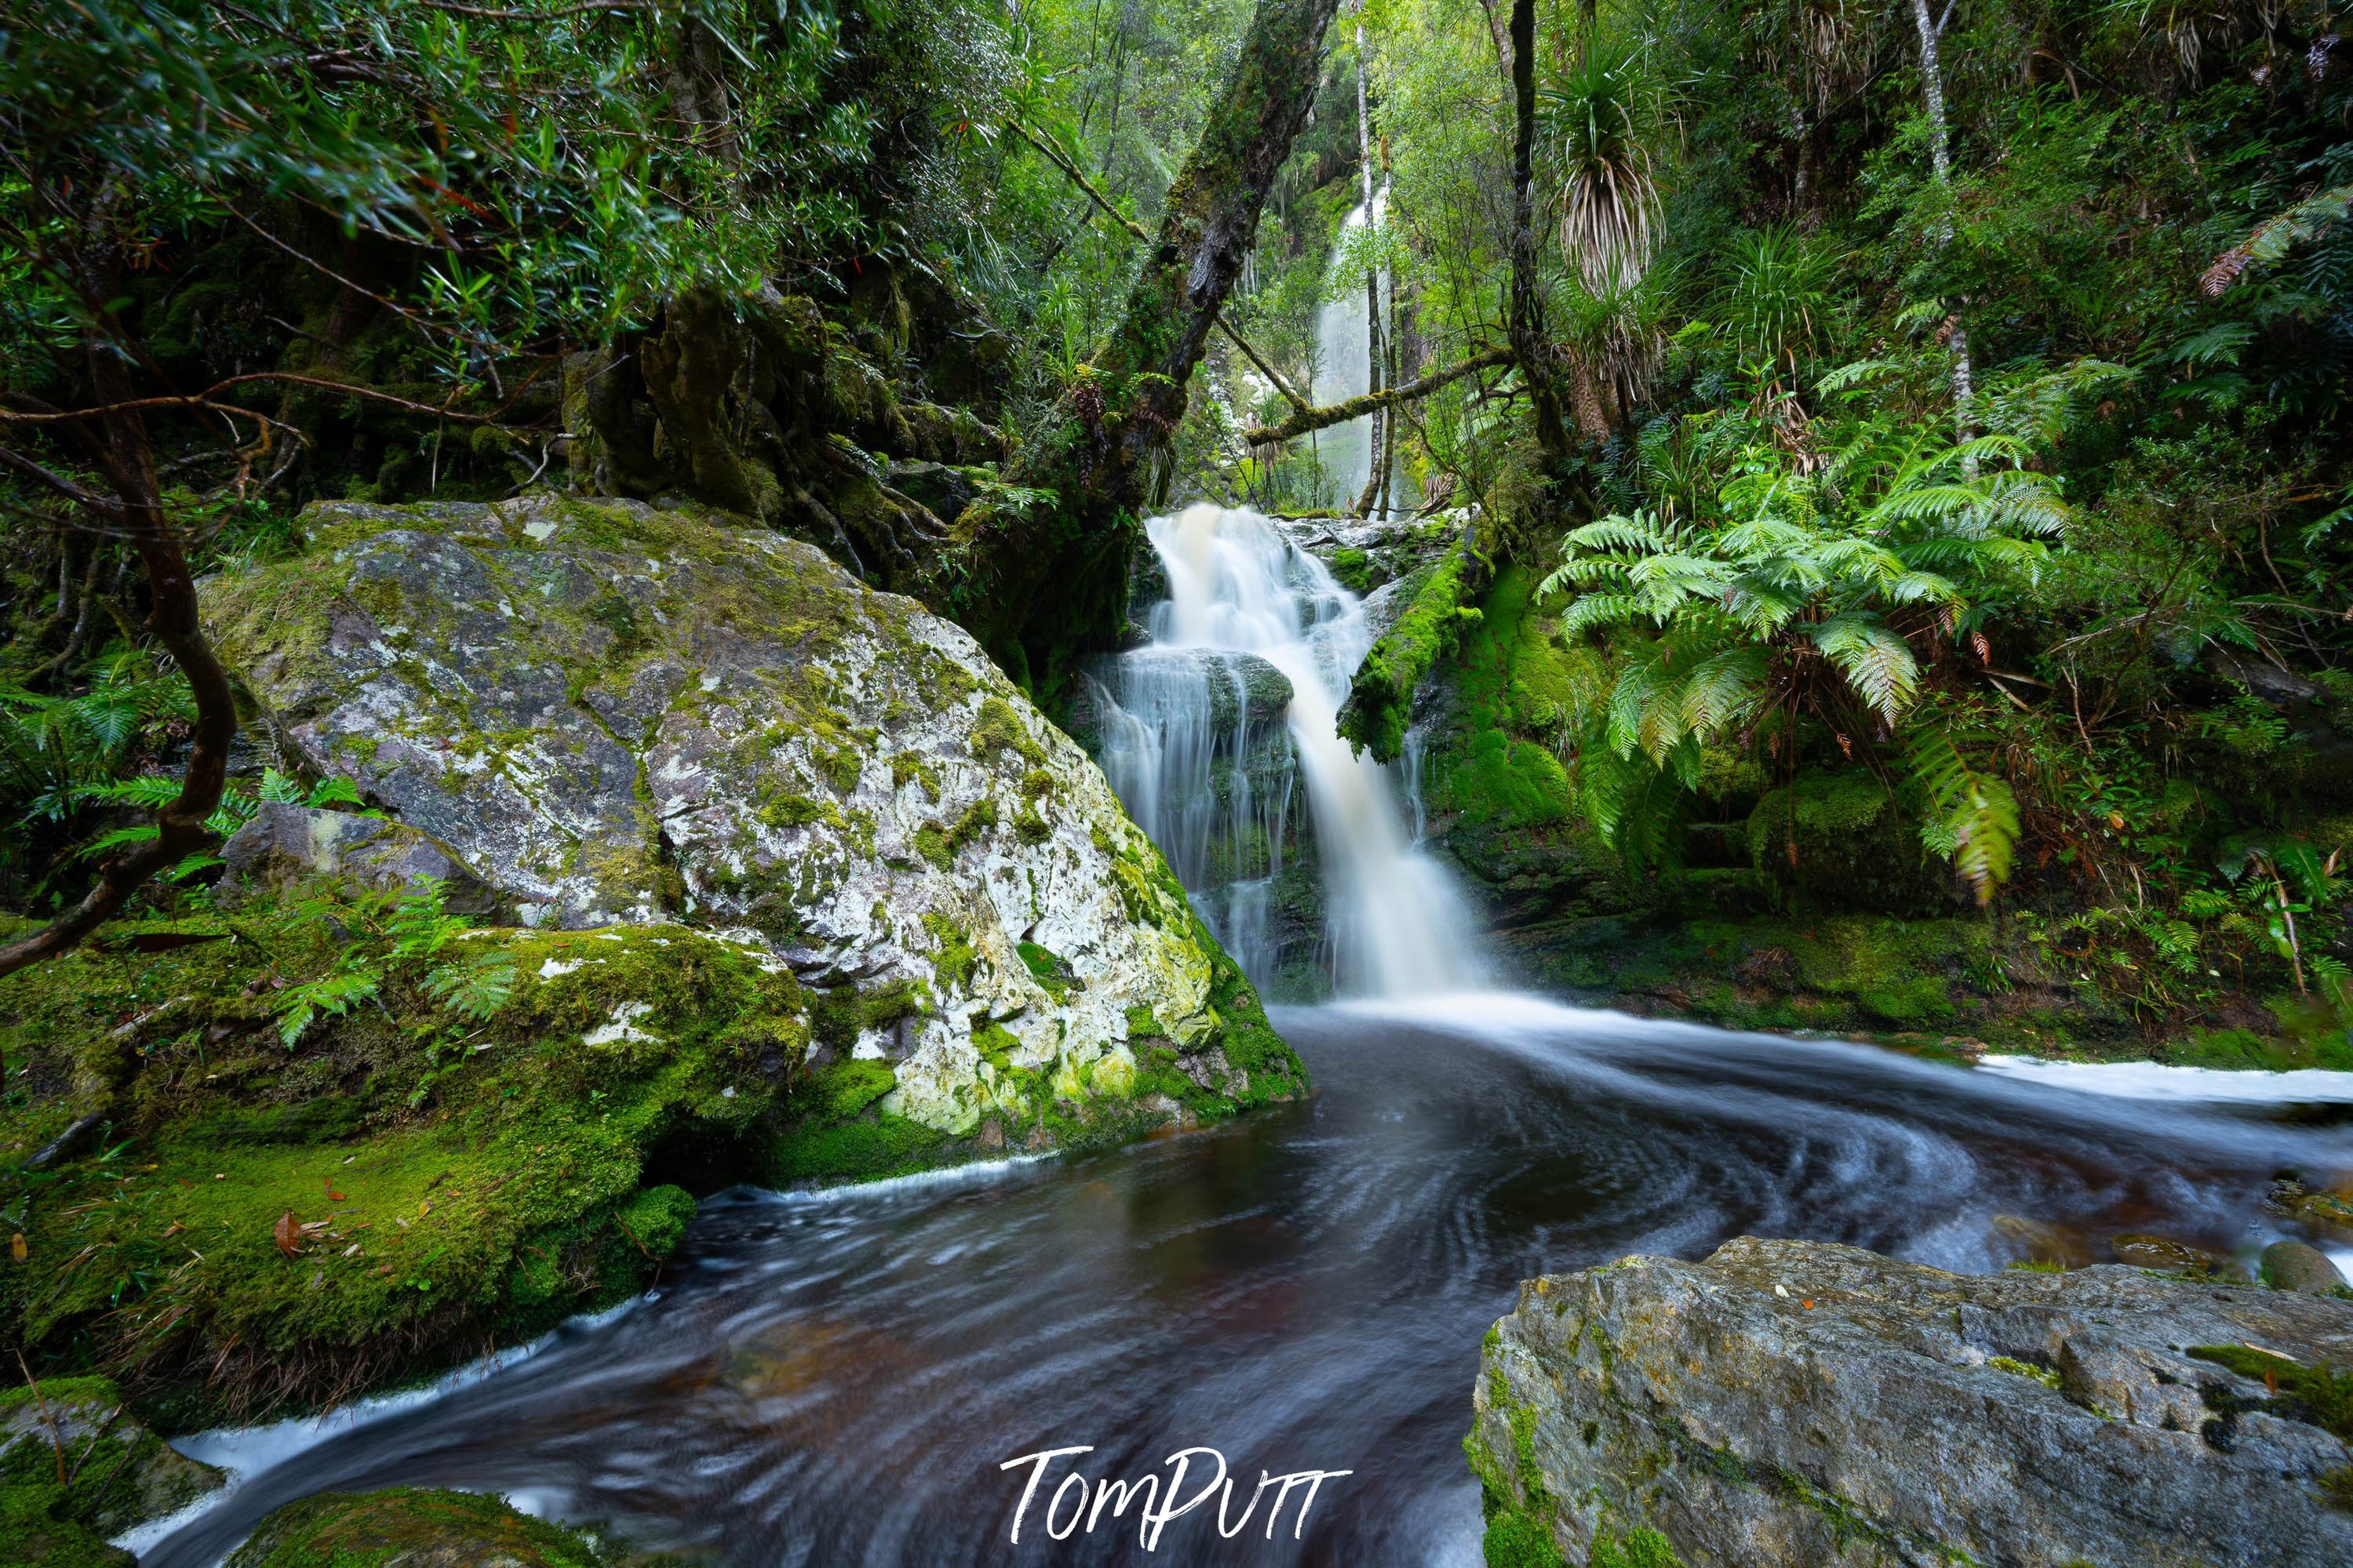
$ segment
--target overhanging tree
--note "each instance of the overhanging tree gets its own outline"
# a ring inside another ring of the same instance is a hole
[[[922,596],[963,622],[1008,671],[1050,700],[1076,651],[1114,644],[1125,622],[1128,567],[1141,535],[1142,514],[1166,494],[1172,438],[1187,405],[1189,381],[1254,242],[1263,201],[1313,103],[1324,40],[1337,0],[1260,0],[1224,89],[1213,102],[1199,139],[1166,195],[1160,222],[1130,288],[1118,324],[1069,383],[1055,414],[1006,466],[1004,487],[970,506],[921,583]]]

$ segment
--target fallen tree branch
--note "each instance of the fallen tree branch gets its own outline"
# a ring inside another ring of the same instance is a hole
[[[1302,407],[1277,426],[1255,427],[1244,432],[1244,440],[1254,447],[1289,440],[1316,430],[1346,422],[1425,395],[1451,382],[1482,370],[1513,363],[1514,356],[1510,349],[1497,347],[1403,386],[1370,393],[1324,407]]]

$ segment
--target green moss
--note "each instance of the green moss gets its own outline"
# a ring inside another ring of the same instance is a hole
[[[1013,1071],[1012,1053],[1019,1049],[1021,1041],[1000,1025],[991,1022],[974,1029],[972,1038],[976,1050],[999,1075]]]
[[[522,1514],[499,1497],[447,1490],[399,1488],[360,1495],[323,1492],[287,1505],[267,1517],[229,1561],[228,1568],[382,1568],[396,1563],[441,1562],[495,1563],[517,1568],[600,1568],[600,1560],[587,1540],[569,1530]]]
[[[1039,984],[1058,1003],[1065,1002],[1076,977],[1068,963],[1059,955],[1038,944],[1026,941],[1018,943],[1017,950],[1025,966]]]
[[[1685,1568],[1667,1537],[1655,1530],[1638,1528],[1621,1536],[1607,1531],[1598,1531],[1588,1559],[1588,1568]]]
[[[2062,1377],[2053,1370],[2005,1356],[1989,1356],[1986,1364],[1991,1369],[2031,1379],[2052,1390],[2059,1390],[2063,1384]]]
[[[1462,542],[1428,577],[1395,626],[1374,645],[1357,669],[1338,719],[1340,734],[1382,761],[1392,761],[1401,754],[1414,692],[1435,662],[1452,651],[1466,626],[1478,621],[1481,612],[1468,602],[1484,582],[1489,564],[1474,545],[1474,535],[1467,532]]]
[[[934,911],[926,911],[922,918],[924,928],[935,944],[932,957],[937,977],[943,986],[962,987],[968,983],[980,959],[966,930],[946,916]]]
[[[902,788],[910,782],[919,782],[929,797],[936,801],[942,793],[940,777],[937,768],[927,759],[915,752],[902,751],[893,755],[890,761],[894,789]]]
[[[1544,620],[1534,613],[1535,575],[1525,567],[1510,564],[1498,573],[1480,608],[1479,619],[1461,632],[1453,670],[1465,727],[1461,742],[1430,761],[1428,777],[1430,798],[1439,810],[1460,813],[1472,827],[1535,828],[1567,821],[1570,789],[1565,768],[1550,749],[1527,739],[1528,732],[1549,732],[1581,699],[1573,663],[1543,631]]]
[[[179,1456],[133,1417],[123,1392],[107,1378],[48,1378],[0,1393],[0,1568],[26,1564],[130,1564],[130,1556],[107,1545],[104,1538],[172,1513],[221,1483],[220,1473]]]
[[[985,699],[967,740],[974,755],[983,758],[997,749],[1009,750],[1034,766],[1041,766],[1046,762],[1046,752],[1029,735],[1014,709],[1001,698],[993,695]]]
[[[954,1157],[948,1135],[912,1121],[885,1113],[875,1119],[834,1125],[808,1124],[786,1134],[774,1143],[766,1161],[765,1180],[776,1185],[875,1179],[911,1173],[949,1163]]]
[[[2277,1414],[2318,1426],[2341,1439],[2353,1443],[2353,1369],[2341,1369],[2324,1364],[2306,1364],[2241,1345],[2191,1346],[2187,1354],[2222,1367],[2244,1378],[2264,1383],[2275,1394],[2266,1404]]]
[[[1565,1556],[1555,1541],[1548,1522],[1534,1513],[1516,1508],[1504,1508],[1494,1512],[1488,1520],[1482,1542],[1482,1559],[1487,1568],[1567,1568]]]
[[[650,1152],[678,1140],[726,1148],[772,1104],[808,1040],[803,996],[788,974],[767,974],[746,951],[672,926],[580,932],[494,931],[463,945],[510,968],[512,995],[485,1024],[462,1026],[398,973],[386,973],[375,1004],[322,1022],[284,1048],[269,1010],[269,981],[317,973],[343,948],[328,927],[248,906],[237,927],[255,937],[146,954],[81,952],[0,981],[0,1016],[15,1015],[12,1060],[38,1075],[66,1075],[105,1047],[105,1032],[175,997],[192,998],[148,1048],[127,1095],[111,1159],[77,1161],[8,1195],[25,1205],[26,1264],[0,1271],[0,1320],[35,1350],[112,1372],[144,1399],[171,1397],[185,1369],[202,1369],[203,1392],[186,1419],[232,1419],[395,1379],[536,1332],[570,1312],[607,1304],[641,1289],[692,1211],[678,1188],[640,1184]],[[0,1151],[24,1152],[55,1130],[70,1107],[47,1098],[0,1110]],[[298,1229],[281,1247],[278,1226],[286,1215]]]

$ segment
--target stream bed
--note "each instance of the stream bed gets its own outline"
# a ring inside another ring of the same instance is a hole
[[[1167,1521],[1153,1557],[1191,1563],[1476,1564],[1478,1495],[1461,1452],[1482,1334],[1526,1278],[1643,1251],[1696,1258],[1739,1233],[1841,1240],[1957,1269],[1996,1269],[2020,1252],[1996,1216],[2024,1216],[2097,1252],[2110,1235],[2147,1230],[2232,1255],[2278,1233],[2259,1208],[2274,1172],[2353,1167],[2353,1130],[2306,1085],[2296,1106],[2199,1098],[2194,1082],[2155,1098],[2126,1074],[2106,1093],[2095,1070],[2059,1080],[1916,1060],[1866,1046],[1759,1037],[1578,1010],[1514,994],[1471,994],[1277,1012],[1320,1089],[1312,1101],[1103,1154],[1010,1163],[818,1194],[731,1194],[709,1203],[654,1295],[438,1396],[267,1433],[207,1436],[186,1446],[244,1472],[233,1491],[142,1553],[143,1568],[207,1568],[273,1507],[314,1491],[416,1484],[502,1491],[551,1516],[604,1524],[638,1546],[700,1552],[738,1568],[1129,1562],[1142,1559],[1134,1509],[1051,1540],[1042,1525],[1050,1493],[1071,1472],[1138,1482],[1179,1448],[1216,1448],[1237,1477],[1235,1515],[1261,1474],[1328,1470],[1300,1525],[1302,1491],[1221,1539],[1214,1504]],[[1092,1452],[1053,1461],[1010,1543],[1029,1454],[1085,1445]]]

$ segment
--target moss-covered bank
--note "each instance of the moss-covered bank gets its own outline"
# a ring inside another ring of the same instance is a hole
[[[111,929],[90,949],[0,982],[0,1027],[10,1086],[0,1113],[0,1216],[23,1253],[0,1264],[0,1322],[41,1372],[105,1371],[168,1426],[241,1419],[344,1397],[542,1333],[568,1315],[625,1300],[654,1278],[693,1215],[696,1196],[737,1181],[781,1184],[890,1174],[1004,1150],[1100,1142],[1169,1121],[1215,1117],[1303,1089],[1303,1074],[1221,954],[1212,1026],[1180,1057],[1148,1017],[1136,1020],[1137,1070],[1003,1071],[990,1116],[954,1135],[895,1113],[892,1064],[848,1057],[811,1068],[812,1042],[857,1028],[876,1000],[806,987],[762,945],[669,925],[565,931],[502,928],[453,933],[419,954],[417,900],[316,884],[171,922]],[[35,1153],[95,1107],[105,1124],[79,1152],[33,1169]],[[369,984],[334,1012],[332,984],[355,974]],[[1193,1079],[1206,1050],[1237,1071]]]
[[[587,1536],[520,1513],[500,1499],[450,1490],[397,1488],[360,1495],[322,1493],[290,1503],[270,1514],[228,1561],[228,1568],[412,1568],[420,1564],[495,1564],[499,1568],[610,1568],[613,1562]]]
[[[1921,839],[1916,815],[1902,790],[1859,768],[1805,773],[1795,786],[1776,786],[1753,765],[1711,752],[1702,759],[1701,815],[1675,823],[1677,854],[1663,871],[1631,872],[1579,810],[1570,718],[1607,700],[1612,674],[1605,651],[1563,638],[1535,598],[1535,572],[1506,563],[1423,694],[1421,716],[1430,726],[1422,779],[1438,841],[1490,914],[1493,942],[1521,980],[1582,1001],[1745,1028],[1859,1035],[1921,1049],[1970,1053],[1981,1047],[2092,1059],[2151,1058],[2221,1068],[2353,1068],[2353,1024],[2308,977],[2306,992],[2246,909],[2218,899],[2187,909],[2105,909],[2042,882],[1981,912]],[[2273,837],[2329,848],[2353,840],[2353,818],[2306,813],[2284,817]],[[2242,854],[2257,839],[2242,834],[2217,850]]]

